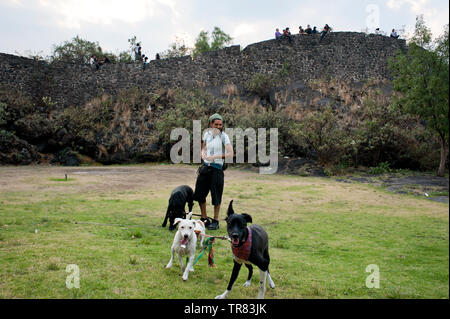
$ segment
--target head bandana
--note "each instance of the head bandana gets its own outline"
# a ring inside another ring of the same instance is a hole
[[[220,115],[216,113],[209,117],[209,123],[211,123],[215,120],[219,120],[223,121],[223,119]]]

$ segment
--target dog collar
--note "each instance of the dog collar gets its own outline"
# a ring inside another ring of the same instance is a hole
[[[251,229],[247,226],[248,234],[247,239],[242,245],[238,247],[233,247],[235,246],[231,245],[232,251],[234,256],[238,258],[243,260],[248,261],[250,255],[252,243],[252,233]]]

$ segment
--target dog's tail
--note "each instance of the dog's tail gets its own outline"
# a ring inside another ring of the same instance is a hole
[[[227,216],[229,216],[235,213],[234,212],[232,205],[233,203],[233,200],[231,200],[229,204],[227,212]]]
[[[162,227],[166,227],[167,221],[169,217],[169,214],[170,210],[168,206],[166,213],[165,218],[163,222]]]

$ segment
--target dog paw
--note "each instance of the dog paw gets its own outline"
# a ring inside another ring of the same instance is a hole
[[[194,267],[192,267],[188,270],[191,272],[194,272]]]
[[[182,278],[183,281],[187,281],[188,279],[188,275],[183,275]]]
[[[251,280],[246,281],[243,285],[243,287],[247,287],[251,286]]]
[[[215,299],[226,299],[229,293],[229,292],[227,289],[223,294],[216,296]]]
[[[168,266],[167,264],[165,268],[168,269],[172,267],[172,264],[168,264]]]
[[[264,299],[265,291],[266,290],[261,290],[260,288],[260,291],[259,291],[257,299]]]

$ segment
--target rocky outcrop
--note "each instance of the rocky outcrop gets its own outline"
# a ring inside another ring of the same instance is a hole
[[[329,35],[320,43],[317,35],[295,35],[291,44],[285,40],[269,40],[249,45],[242,52],[239,46],[232,46],[221,50],[204,53],[193,59],[189,56],[178,58],[154,60],[144,69],[140,63],[105,64],[97,71],[90,66],[72,63],[55,63],[51,64],[6,54],[0,54],[0,73],[1,85],[10,85],[27,93],[40,103],[43,97],[50,97],[57,108],[82,105],[93,98],[106,94],[114,96],[121,90],[138,87],[148,92],[154,92],[160,88],[170,88],[215,87],[232,84],[242,88],[256,73],[272,75],[285,74],[288,83],[303,82],[320,78],[331,77],[346,81],[358,82],[368,79],[386,79],[390,77],[388,70],[388,59],[397,50],[406,48],[406,41],[378,35],[368,35],[364,33],[346,32],[336,32]]]
[[[406,49],[405,41],[377,35],[349,32],[336,32],[328,35],[321,43],[316,35],[294,35],[292,43],[285,40],[269,40],[249,45],[242,52],[240,46],[233,46],[216,51],[201,54],[194,59],[190,56],[152,61],[145,68],[139,63],[104,64],[98,71],[88,65],[72,63],[48,63],[0,53],[0,163],[17,164],[28,164],[48,157],[44,154],[52,154],[51,160],[64,164],[75,165],[78,154],[83,154],[105,164],[150,161],[164,159],[166,151],[158,143],[156,121],[160,113],[171,107],[170,92],[174,89],[200,89],[219,99],[237,98],[250,102],[255,101],[276,111],[294,102],[303,108],[316,108],[322,105],[347,106],[357,101],[366,81],[378,81],[385,86],[383,93],[390,94],[388,59],[398,50]],[[247,88],[258,74],[271,80],[266,92],[260,96]],[[344,99],[335,91],[342,90],[351,86]],[[207,106],[213,111],[220,107],[220,101]],[[325,89],[316,85],[315,81],[331,84]],[[127,96],[120,93],[134,91],[139,92]]]

